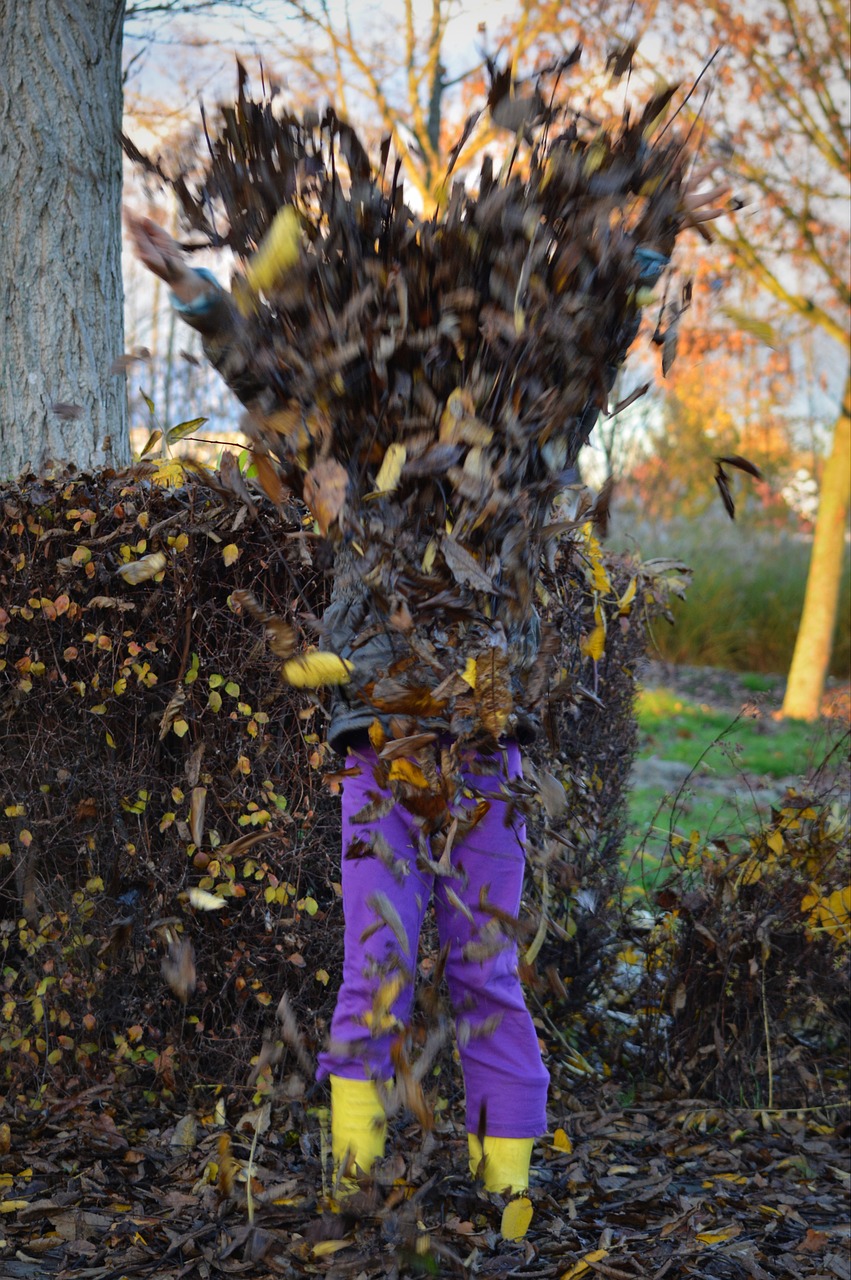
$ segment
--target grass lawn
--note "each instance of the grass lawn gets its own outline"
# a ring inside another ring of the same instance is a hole
[[[672,833],[689,838],[696,830],[702,839],[738,838],[781,797],[785,781],[804,777],[817,767],[842,733],[843,725],[836,728],[774,720],[767,708],[748,707],[737,718],[733,711],[687,698],[667,687],[642,690],[638,704],[640,742],[629,806],[630,828],[624,857],[629,881],[636,889],[651,892],[660,878],[659,866]],[[758,676],[751,686],[757,696],[761,691]],[[694,771],[686,779],[686,766]]]

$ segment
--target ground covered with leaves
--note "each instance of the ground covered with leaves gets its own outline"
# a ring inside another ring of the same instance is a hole
[[[222,1108],[188,1118],[107,1084],[65,1099],[45,1099],[41,1116],[14,1113],[4,1139],[0,1272],[6,1280],[91,1280],[239,1276],[252,1280],[320,1275],[343,1280],[409,1276],[600,1277],[815,1278],[849,1277],[847,1113],[831,1109],[784,1113],[714,1110],[694,1101],[625,1104],[615,1085],[587,1086],[578,1094],[554,1089],[553,1115],[561,1121],[536,1150],[532,1222],[525,1239],[511,1243],[499,1236],[503,1200],[478,1188],[465,1173],[466,1140],[454,1110],[439,1111],[431,1134],[401,1121],[391,1134],[390,1152],[374,1180],[342,1206],[333,1200],[323,1110],[302,1097],[283,1100],[227,1137]]]

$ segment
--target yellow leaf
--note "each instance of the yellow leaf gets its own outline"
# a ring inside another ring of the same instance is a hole
[[[637,584],[637,578],[633,576],[624,593],[618,601],[618,609],[619,615],[624,616],[630,612],[630,607],[636,594]]]
[[[301,236],[300,220],[296,211],[291,205],[285,205],[275,216],[257,252],[248,263],[246,269],[246,281],[255,292],[269,291],[298,260]]]
[[[568,1153],[572,1153],[572,1143],[570,1139],[563,1128],[559,1128],[554,1132],[553,1142],[553,1146],[558,1150]]]
[[[608,1251],[604,1249],[599,1249],[584,1255],[583,1259],[577,1262],[566,1272],[561,1275],[560,1280],[574,1280],[583,1275],[591,1269],[590,1264],[596,1262],[600,1262],[608,1256]]]
[[[184,469],[181,463],[176,459],[167,459],[157,463],[151,477],[153,483],[165,488],[176,487],[180,486],[184,480]]]
[[[734,1224],[724,1228],[714,1231],[696,1232],[696,1239],[702,1243],[708,1245],[712,1245],[724,1242],[733,1238],[740,1234],[742,1227],[738,1224]]]
[[[381,493],[388,493],[393,491],[397,488],[406,459],[407,455],[406,447],[399,443],[392,443],[388,447],[375,481],[375,491]]]
[[[330,652],[316,651],[295,657],[284,663],[282,669],[282,675],[285,682],[297,688],[316,688],[328,685],[338,685],[348,683],[353,669],[353,664]]]
[[[783,834],[780,829],[775,829],[770,835],[767,840],[768,847],[779,857],[783,852],[784,846]]]
[[[315,977],[322,985],[327,985],[330,979],[328,972],[323,969],[321,969],[316,972]]]
[[[436,539],[432,538],[427,545],[423,556],[422,565],[422,569],[425,574],[430,574],[434,564],[438,548],[438,544]]]
[[[240,549],[234,544],[227,544],[222,551],[222,556],[225,566],[228,567],[234,563],[240,557]]]
[[[213,894],[203,889],[194,886],[189,889],[188,894],[189,900],[192,906],[199,910],[207,911],[220,910],[226,905],[224,899]]]
[[[580,648],[583,656],[590,658],[595,661],[599,661],[603,657],[605,642],[605,628],[601,625],[596,625],[590,635],[582,640],[580,644]]]
[[[472,657],[467,659],[465,668],[462,674],[462,679],[474,690],[476,686],[476,659]]]
[[[172,725],[173,732],[181,739],[188,732],[189,728],[188,722],[182,718],[176,718]]]
[[[29,1201],[18,1199],[9,1199],[0,1202],[0,1213],[6,1214],[16,1212],[29,1206]]]
[[[147,581],[166,568],[166,555],[161,552],[155,552],[135,561],[120,566],[117,572],[127,584],[135,585]]]
[[[388,774],[389,781],[402,781],[419,788],[424,789],[428,787],[428,781],[423,771],[419,766],[404,758],[392,760]]]
[[[209,420],[205,417],[196,417],[196,418],[182,422],[169,429],[166,438],[169,445],[173,444],[186,437]]]
[[[524,1238],[527,1232],[533,1216],[533,1210],[531,1202],[528,1197],[520,1196],[507,1204],[503,1212],[501,1222],[501,1234],[505,1240],[518,1240]]]
[[[328,1256],[349,1247],[352,1243],[351,1237],[347,1239],[341,1239],[321,1241],[314,1245],[312,1249],[313,1256],[322,1257]]]
[[[851,886],[847,886],[833,892],[819,903],[817,911],[822,928],[833,937],[838,938],[844,936],[851,937]]]

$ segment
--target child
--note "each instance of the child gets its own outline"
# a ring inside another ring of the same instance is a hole
[[[380,705],[363,696],[346,699],[345,691],[334,700],[328,738],[333,748],[346,754],[342,801],[343,835],[342,877],[345,924],[344,972],[327,1049],[320,1057],[319,1077],[331,1075],[333,1160],[342,1171],[367,1171],[384,1150],[385,1116],[381,1092],[394,1076],[394,1053],[411,1013],[419,932],[429,900],[433,896],[465,1083],[471,1171],[483,1176],[486,1189],[514,1194],[528,1187],[532,1141],[546,1130],[547,1073],[518,979],[516,944],[504,926],[517,916],[523,882],[525,830],[510,800],[511,784],[521,776],[520,745],[528,727],[519,716],[506,723],[496,751],[479,752],[456,741],[439,718],[428,716],[388,736]],[[254,369],[243,312],[208,272],[189,269],[176,243],[151,220],[127,217],[140,261],[171,286],[176,311],[202,335],[206,355],[253,414],[260,418],[275,413],[276,393]],[[376,624],[367,576],[345,544],[336,553],[333,598],[323,621],[323,643],[356,673],[355,688],[387,685],[407,644],[394,628]],[[511,640],[509,663],[517,664],[536,649],[535,612],[530,610]],[[668,259],[646,247],[637,250],[639,286],[652,287]],[[696,212],[721,191],[685,194],[683,221],[705,221],[720,211]],[[262,246],[249,268],[249,283],[264,276],[268,246]],[[272,224],[279,241],[284,223]],[[597,412],[590,409],[588,431]]]
[[[516,1192],[527,1188],[533,1139],[546,1131],[547,1073],[519,982],[515,942],[501,931],[498,916],[517,917],[523,883],[525,828],[518,816],[506,824],[505,787],[521,775],[519,745],[509,740],[498,757],[464,759],[460,777],[469,792],[490,797],[490,808],[465,838],[456,838],[449,849],[448,875],[436,875],[420,856],[419,830],[403,806],[394,802],[390,783],[377,787],[374,775],[379,758],[366,732],[376,717],[371,709],[336,699],[328,734],[329,744],[347,757],[342,797],[343,841],[342,875],[345,928],[344,971],[327,1051],[320,1056],[319,1078],[330,1075],[332,1102],[332,1144],[335,1163],[367,1172],[384,1150],[385,1116],[380,1087],[393,1079],[392,1044],[410,1019],[420,927],[433,890],[440,945],[448,949],[445,972],[457,1018],[458,1044],[464,1073],[471,1170],[482,1171],[487,1189]],[[269,393],[252,379],[242,355],[240,311],[208,272],[187,268],[177,243],[153,221],[127,215],[126,221],[141,262],[170,285],[177,313],[202,335],[206,354],[246,405],[254,407]],[[325,642],[344,658],[352,654],[351,643],[361,625],[364,603],[342,573],[335,573],[335,595],[324,621]],[[377,831],[395,857],[390,867],[374,856],[350,856]],[[391,902],[402,927],[402,936],[375,914],[374,903]],[[476,801],[461,794],[453,817],[462,819]],[[359,667],[383,660],[360,649],[356,656]],[[370,805],[384,813],[371,821],[363,816]],[[477,1136],[485,1124],[483,1149]]]

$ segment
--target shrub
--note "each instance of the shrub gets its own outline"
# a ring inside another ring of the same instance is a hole
[[[321,700],[283,687],[275,660],[229,603],[232,590],[247,587],[281,614],[319,615],[329,584],[299,509],[277,512],[264,498],[243,505],[219,477],[190,481],[169,464],[138,467],[132,474],[33,480],[0,493],[0,713],[4,719],[0,755],[0,941],[4,957],[1,1045],[7,1080],[70,1083],[89,1073],[138,1079],[171,1091],[201,1082],[243,1084],[279,996],[286,995],[311,1051],[320,1048],[342,962],[338,804],[323,783],[328,757]],[[569,791],[541,831],[541,859],[533,859],[529,906],[546,901],[545,930],[571,941],[572,895],[605,864],[612,878],[634,736],[631,714],[635,660],[641,648],[641,575],[623,562],[607,570],[596,541],[586,532],[558,552],[541,597],[557,646],[555,682],[564,696],[549,716],[559,776],[540,786]],[[154,482],[165,477],[180,485],[166,490]],[[563,963],[558,948],[546,963]]]
[[[828,763],[802,791],[789,790],[769,821],[738,840],[702,842],[695,831],[690,841],[673,836],[668,854],[669,877],[657,897],[664,911],[647,940],[642,1039],[646,1067],[673,1080],[693,1096],[711,1096],[733,1105],[779,1107],[822,1102],[834,1083],[821,1072],[821,1059],[838,1047],[846,1058],[849,1045],[849,960],[851,956],[851,856],[849,852],[847,796],[835,766],[847,734]]]

